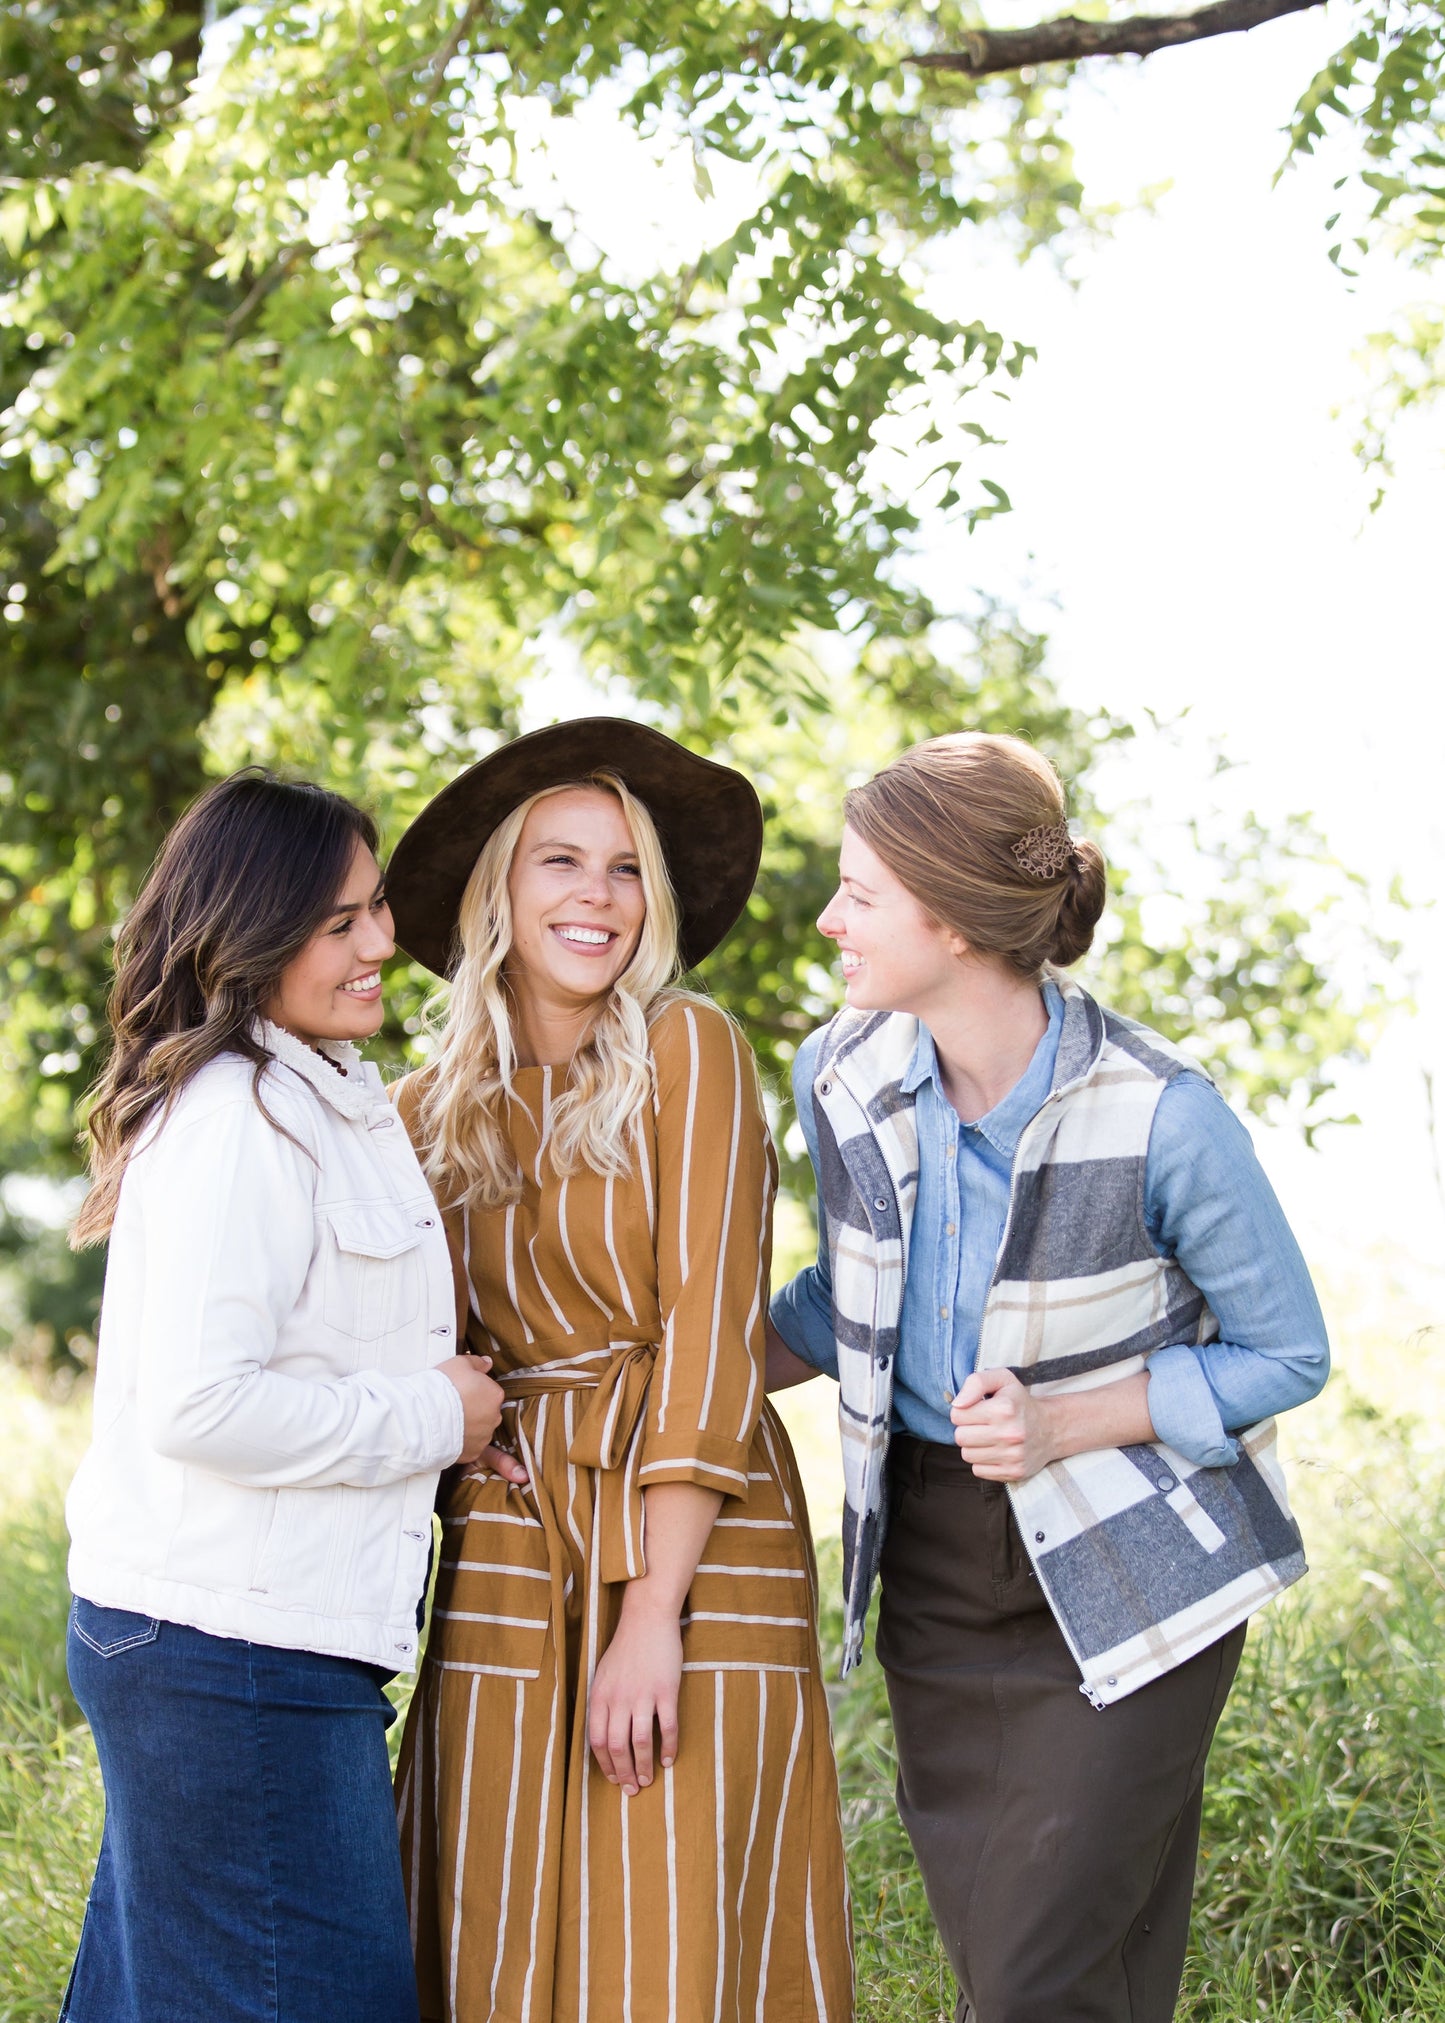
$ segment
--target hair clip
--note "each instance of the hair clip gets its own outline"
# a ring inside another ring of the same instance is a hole
[[[1048,879],[1055,877],[1069,866],[1074,853],[1074,844],[1066,822],[1041,825],[1030,830],[1012,845],[1012,854],[1024,872],[1033,878]]]

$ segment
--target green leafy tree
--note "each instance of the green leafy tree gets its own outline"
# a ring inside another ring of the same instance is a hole
[[[0,1150],[8,1166],[74,1172],[73,1108],[94,1073],[111,935],[170,819],[210,774],[254,758],[300,767],[378,805],[393,836],[447,773],[516,728],[538,682],[561,661],[703,750],[728,749],[758,777],[772,816],[766,868],[746,924],[709,973],[718,995],[745,1018],[779,1090],[798,1037],[836,1001],[811,923],[831,886],[839,790],[915,739],[965,722],[1032,735],[1087,792],[1090,754],[1126,728],[1065,709],[1045,673],[1043,642],[974,597],[941,614],[910,584],[906,554],[925,513],[968,523],[1009,506],[996,459],[997,418],[1027,350],[981,322],[950,324],[928,309],[915,256],[943,233],[990,232],[1027,254],[1091,228],[1058,119],[1055,72],[975,78],[915,61],[972,28],[955,5],[831,4],[799,11],[751,0],[669,0],[650,8],[414,0],[214,7],[209,29],[154,0],[95,7],[0,0],[0,46],[10,84],[0,142],[0,849]],[[1248,867],[1199,936],[1160,941],[1127,909],[1108,975],[1168,1022],[1224,1006],[1238,1088],[1258,1106],[1301,1086],[1291,1035],[1314,1035],[1305,1111],[1327,1108],[1330,1060],[1356,1039],[1355,1011],[1302,954],[1308,923]],[[548,148],[581,108],[596,108],[716,203],[689,253],[636,273],[589,241]],[[393,1057],[413,1041],[425,985],[419,976],[396,1005]]]

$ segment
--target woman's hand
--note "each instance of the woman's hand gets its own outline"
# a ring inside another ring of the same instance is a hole
[[[955,1439],[963,1458],[981,1479],[1005,1482],[1026,1480],[1058,1456],[1053,1447],[1054,1428],[1045,1401],[1036,1399],[1009,1369],[999,1368],[970,1374],[950,1409]]]
[[[1007,1368],[972,1372],[956,1398],[950,1412],[960,1453],[981,1479],[1007,1482],[1027,1480],[1051,1462],[1085,1451],[1152,1441],[1156,1436],[1147,1405],[1148,1374],[1143,1372],[1083,1390],[1039,1398]]]
[[[681,1626],[675,1610],[648,1606],[629,1590],[617,1630],[596,1668],[589,1697],[588,1740],[604,1775],[631,1797],[654,1780],[654,1724],[658,1732],[660,1768],[667,1769],[675,1760],[678,1744],[678,1700],[682,1670]]]
[[[455,1460],[470,1466],[481,1457],[498,1425],[504,1401],[503,1389],[488,1374],[492,1358],[460,1354],[435,1366],[457,1391],[462,1403],[464,1418],[463,1443]]]

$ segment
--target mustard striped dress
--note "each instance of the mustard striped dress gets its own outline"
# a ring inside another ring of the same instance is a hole
[[[704,1001],[675,998],[653,1020],[654,1102],[639,1126],[636,1171],[624,1178],[554,1174],[546,1145],[562,1071],[540,1068],[519,1073],[509,1126],[525,1185],[516,1205],[448,1218],[467,1288],[469,1346],[493,1355],[508,1401],[503,1422],[531,1476],[525,1490],[476,1472],[443,1479],[443,1553],[428,1648],[401,1749],[398,1804],[424,2023],[844,2023],[852,2016],[852,1958],[836,1778],[815,1634],[816,1583],[803,1496],[786,1434],[762,1396],[762,1358],[775,1166],[751,1055],[730,1021]],[[598,1771],[586,1743],[587,1686],[617,1622],[625,1580],[643,1572],[642,1489],[660,1482],[696,1483],[725,1495],[684,1609],[678,1760],[629,1800]],[[411,1122],[416,1088],[402,1087],[401,1111]]]

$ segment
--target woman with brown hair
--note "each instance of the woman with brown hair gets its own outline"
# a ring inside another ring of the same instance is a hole
[[[118,940],[111,1055],[88,1119],[94,1181],[74,1232],[77,1244],[109,1238],[91,1443],[70,1491],[70,1680],[95,1737],[107,1800],[101,1850],[62,2016],[69,2023],[320,2023],[415,2023],[417,2012],[385,1740],[393,1714],[380,1686],[413,1663],[438,1470],[489,1440],[502,1400],[484,1365],[456,1353],[449,1258],[434,1202],[374,1067],[355,1050],[382,1022],[381,967],[394,951],[371,818],[337,795],[250,769],[210,788],[175,825]]]
[[[430,805],[395,853],[391,888],[402,945],[450,981],[449,1008],[433,1063],[401,1087],[400,1107],[446,1214],[468,1343],[496,1359],[510,1456],[448,1477],[442,1496],[443,1547],[427,1651],[398,1766],[398,1797],[423,2017],[457,2023],[847,2023],[852,1975],[837,1790],[815,1634],[815,1580],[802,1493],[785,1433],[763,1397],[762,1367],[774,1162],[752,1057],[729,1018],[675,981],[713,948],[741,912],[758,867],[762,816],[750,784],[641,725],[595,718],[522,737],[462,775]]]
[[[1329,1367],[1323,1324],[1304,1264],[1243,1129],[1200,1070],[1156,1034],[1103,1008],[1059,971],[1086,953],[1105,901],[1104,860],[1070,835],[1058,776],[1021,740],[967,732],[918,746],[846,798],[840,888],[818,923],[840,950],[848,1007],[800,1048],[793,1079],[799,1114],[819,1176],[819,1260],[774,1298],[768,1337],[771,1388],[826,1372],[839,1379],[845,1484],[846,1667],[856,1662],[875,1573],[883,1584],[877,1640],[899,1747],[899,1802],[960,1987],[958,2015],[972,2023],[1164,2023],[1174,2012],[1186,1943],[1205,1758],[1242,1649],[1246,1618],[1306,1570],[1275,1452],[1273,1415],[1315,1394]]]

